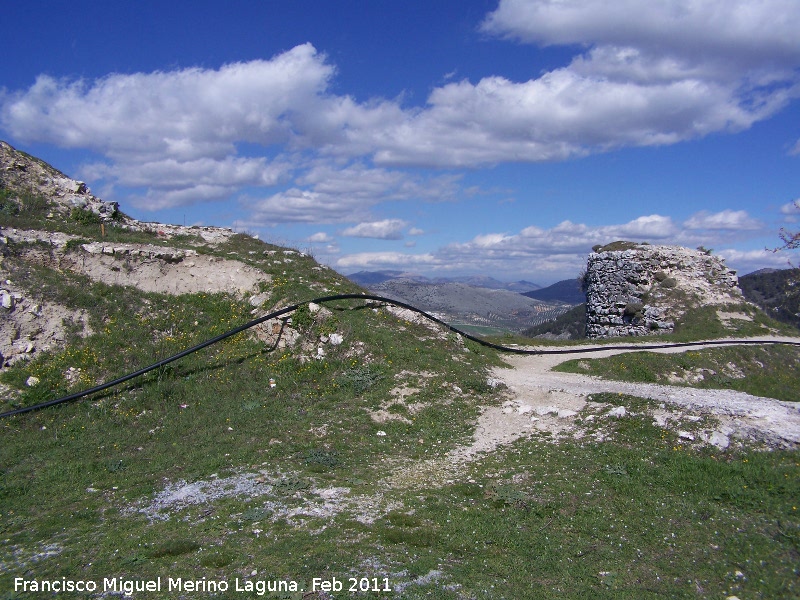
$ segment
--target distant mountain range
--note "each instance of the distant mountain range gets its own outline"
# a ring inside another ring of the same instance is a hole
[[[504,290],[521,293],[541,289],[540,285],[528,281],[502,282],[491,277],[485,276],[444,277],[430,278],[418,274],[396,270],[384,270],[382,271],[362,271],[346,276],[352,281],[367,288],[392,280],[396,280],[433,285],[452,283],[459,283],[482,288]]]
[[[739,277],[739,285],[746,299],[759,306],[775,319],[800,327],[800,269],[762,269],[749,274]]]
[[[520,332],[531,327],[554,319],[569,309],[568,305],[585,301],[583,297],[578,297],[575,292],[580,290],[576,280],[567,280],[545,288],[528,281],[505,283],[488,276],[475,276],[455,278],[432,278],[400,271],[364,271],[348,276],[351,280],[377,294],[404,302],[433,314],[450,324],[485,329],[484,333],[507,331]]]
[[[523,293],[524,296],[548,302],[563,302],[569,304],[576,305],[586,302],[586,297],[585,293],[582,289],[579,279],[575,278],[557,282],[547,287],[536,290]]]

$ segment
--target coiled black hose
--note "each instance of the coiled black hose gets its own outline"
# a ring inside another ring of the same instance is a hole
[[[203,342],[174,355],[158,361],[137,371],[77,393],[34,405],[0,413],[0,418],[5,418],[76,400],[111,388],[143,375],[228,338],[264,322],[292,312],[305,305],[312,303],[322,304],[330,301],[355,299],[375,301],[396,306],[413,311],[463,337],[479,344],[499,351],[519,354],[536,355],[586,353],[611,349],[634,350],[646,350],[673,347],[685,347],[706,345],[755,344],[783,344],[800,346],[798,342],[770,340],[755,340],[692,342],[665,344],[639,345],[610,345],[575,349],[530,350],[504,346],[492,343],[462,331],[446,323],[422,310],[400,301],[380,296],[367,294],[342,294],[322,297],[298,303],[260,317]]]

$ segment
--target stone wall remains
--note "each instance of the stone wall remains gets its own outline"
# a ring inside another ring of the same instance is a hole
[[[673,332],[676,318],[692,306],[729,304],[743,301],[735,272],[726,267],[722,258],[703,251],[676,246],[631,245],[631,249],[593,252],[589,255],[585,280],[587,299],[587,319],[586,336],[592,338],[651,335]]]

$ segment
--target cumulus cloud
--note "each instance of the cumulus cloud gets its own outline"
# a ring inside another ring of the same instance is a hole
[[[312,243],[330,243],[334,241],[334,240],[331,236],[324,232],[318,232],[309,236],[306,241]]]
[[[727,209],[717,213],[711,213],[702,211],[694,215],[683,223],[683,226],[691,230],[701,229],[718,230],[731,230],[735,231],[748,230],[758,230],[764,227],[762,223],[752,217],[744,210],[735,211]]]
[[[580,44],[588,48],[568,65],[527,81],[515,82],[500,76],[485,77],[476,83],[467,81],[453,82],[433,90],[423,111],[408,116],[401,126],[390,127],[376,145],[375,160],[382,164],[423,164],[443,166],[472,166],[497,162],[560,160],[620,147],[672,144],[717,132],[737,132],[774,114],[800,93],[800,37],[800,8],[790,0],[767,0],[756,4],[746,0],[679,0],[650,3],[644,11],[639,1],[627,0],[610,5],[604,1],[503,0],[483,24],[484,32],[542,45]]]
[[[367,209],[359,198],[332,195],[293,187],[259,200],[245,199],[241,200],[249,212],[249,221],[256,226],[271,226],[281,223],[313,223],[318,224],[344,222],[369,216]]]
[[[402,239],[402,229],[407,226],[407,222],[399,219],[387,219],[385,220],[359,223],[359,224],[341,231],[343,236],[352,237],[375,238],[377,239],[396,240]]]
[[[430,253],[416,254],[410,254],[398,252],[365,252],[349,254],[336,260],[335,267],[344,270],[357,268],[368,269],[399,267],[406,268],[413,267],[429,269],[441,266],[440,260]]]
[[[787,253],[776,253],[769,250],[759,249],[751,250],[723,249],[714,253],[724,258],[728,266],[734,268],[740,275],[749,273],[762,268],[770,268],[782,269],[791,266]]]
[[[118,184],[131,187],[151,186],[155,182],[159,187],[172,188],[188,187],[200,184],[210,184],[234,187],[245,186],[273,186],[288,178],[293,167],[286,161],[279,160],[270,162],[265,157],[251,158],[228,156],[218,160],[206,157],[183,161],[172,158],[149,162],[135,163],[91,163],[82,168],[81,175],[87,178],[113,179]]]
[[[780,212],[783,217],[782,220],[786,223],[796,223],[800,217],[800,199],[785,204],[780,207]]]
[[[473,83],[461,80],[435,89],[428,98],[428,108],[408,119],[401,128],[392,130],[375,155],[378,162],[393,164],[423,163],[464,166],[496,162],[556,160],[619,147],[670,144],[719,131],[739,131],[775,113],[799,94],[797,68],[800,64],[800,9],[790,0],[768,0],[755,4],[748,0],[662,1],[648,4],[647,11],[635,0],[610,3],[603,1],[503,0],[482,26],[486,33],[543,45],[579,44],[589,49],[570,64],[527,81],[514,82],[497,75]],[[449,150],[438,142],[447,136],[457,141]]]
[[[267,59],[228,64],[215,69],[191,68],[148,73],[114,74],[95,80],[70,80],[41,75],[29,89],[5,92],[0,98],[0,124],[13,138],[92,150],[106,159],[83,168],[113,189],[146,187],[135,201],[145,208],[160,208],[233,197],[244,188],[273,188],[256,201],[250,189],[246,201],[257,222],[341,222],[371,219],[370,208],[380,202],[409,199],[431,201],[455,197],[459,176],[420,177],[397,167],[470,168],[499,163],[564,160],[619,148],[673,144],[718,132],[739,132],[779,111],[800,94],[800,9],[794,0],[655,0],[644,11],[639,0],[502,0],[481,25],[484,33],[525,43],[581,48],[567,64],[518,82],[496,73],[476,81],[448,79],[444,85],[433,87],[424,105],[407,107],[398,100],[374,99],[364,102],[333,92],[336,67],[309,42]],[[658,235],[671,225],[665,221],[629,223],[631,230]],[[238,156],[242,146],[255,156]]]
[[[273,224],[285,222],[334,223],[361,221],[374,221],[370,213],[372,207],[383,202],[392,201],[445,201],[456,197],[460,176],[451,174],[436,176],[423,175],[366,166],[361,162],[345,165],[322,159],[315,161],[294,179],[298,185],[261,199],[245,198],[242,203],[251,211],[250,216],[254,223]]]
[[[93,82],[60,80],[45,75],[39,76],[31,89],[12,96],[2,109],[2,123],[16,138],[57,143],[65,147],[89,148],[115,158],[145,162],[168,158],[184,161],[205,157],[223,157],[229,155],[237,142],[253,142],[266,145],[291,142],[295,134],[291,114],[297,110],[311,112],[335,70],[311,44],[304,44],[271,59],[230,64],[217,69],[192,68],[169,72],[113,74]]]
[[[756,233],[751,227],[754,221],[745,212],[726,210],[716,214],[698,213],[681,224],[666,216],[658,215],[641,216],[624,223],[607,225],[589,225],[566,220],[550,228],[543,228],[533,225],[526,227],[515,233],[487,233],[478,235],[466,242],[452,243],[426,254],[398,253],[364,253],[342,256],[337,264],[342,267],[356,266],[367,269],[394,268],[424,268],[430,271],[481,272],[514,277],[523,276],[548,280],[576,275],[585,264],[586,257],[594,245],[605,244],[620,239],[658,244],[675,244],[695,247],[699,245],[719,247],[730,239],[732,231],[740,233],[737,227],[744,226],[747,232]],[[731,257],[737,267],[763,263],[771,253],[756,251],[744,254],[728,250],[719,254]],[[770,258],[768,264],[779,264]]]
[[[497,9],[488,15],[481,27],[485,32],[525,42],[546,45],[592,44],[639,48],[691,57],[710,56],[745,62],[791,63],[796,59],[800,44],[797,33],[800,28],[800,13],[794,0],[762,0],[756,3],[749,0],[656,0],[648,3],[645,10],[639,0],[618,0],[612,3],[601,0],[501,0]]]

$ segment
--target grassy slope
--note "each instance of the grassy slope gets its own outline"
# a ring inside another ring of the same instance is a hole
[[[606,441],[553,442],[545,436],[522,440],[432,484],[425,476],[399,486],[386,477],[403,465],[424,472],[431,459],[470,439],[479,407],[502,401],[485,383],[486,370],[498,357],[455,339],[433,340],[429,331],[379,310],[351,310],[353,303],[342,303],[328,321],[309,326],[308,336],[336,329],[346,340],[323,361],[300,362],[292,351],[268,352],[245,334],[101,397],[0,422],[0,598],[13,598],[13,577],[79,579],[180,577],[222,580],[283,578],[309,582],[312,577],[386,576],[401,591],[363,596],[410,598],[567,598],[796,597],[800,523],[797,513],[800,476],[797,453],[743,451],[722,455],[682,446],[674,434],[658,429],[641,413],[643,402],[634,398],[598,397],[597,401],[625,403],[631,415],[607,425]],[[68,305],[94,309],[94,336],[3,374],[3,381],[22,390],[18,403],[27,404],[129,371],[249,319],[250,305],[221,295],[191,295],[179,299],[102,286],[9,259],[5,262],[19,280]],[[240,235],[218,254],[237,257],[274,275],[269,304],[281,305],[329,293],[352,291],[345,280],[301,257],[277,266],[262,243]],[[182,481],[225,481],[244,474],[262,478],[272,491],[254,499],[233,495],[175,510],[168,519],[152,521],[128,507],[141,507],[167,486]],[[385,406],[393,388],[403,381],[420,389],[411,399],[427,406],[414,414],[398,403],[388,408],[410,422],[373,423],[366,410]],[[302,506],[326,506],[315,490],[347,487],[357,502],[329,516],[287,518],[285,511]],[[81,379],[70,389],[61,375],[69,367],[81,368]],[[347,350],[354,342],[364,342],[365,356],[347,356]],[[376,506],[373,524],[362,522],[370,504]],[[30,374],[43,380],[38,387],[23,386]],[[137,597],[176,597],[152,592]],[[248,597],[232,591],[219,597]]]
[[[663,354],[651,352],[628,353],[601,359],[586,360],[582,359],[572,360],[561,364],[554,370],[588,374],[618,380],[680,385],[698,388],[729,389],[741,391],[755,395],[795,402],[800,401],[800,348],[787,346],[775,346],[753,347],[736,346],[683,352],[679,354]]]

